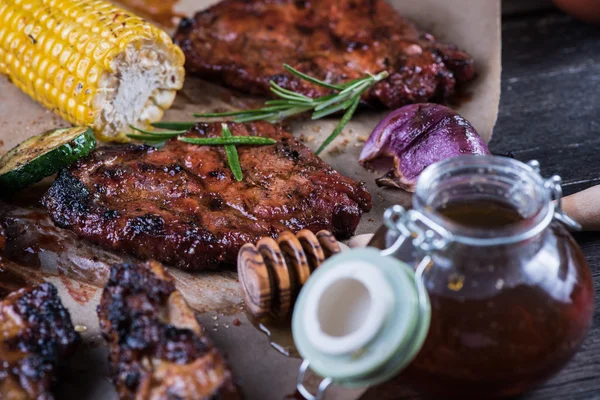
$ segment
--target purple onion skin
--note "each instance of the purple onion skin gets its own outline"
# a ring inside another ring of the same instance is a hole
[[[486,155],[490,154],[488,147],[470,123],[450,108],[438,104],[424,103],[405,106],[392,112],[378,124],[367,140],[359,158],[359,163],[365,167],[385,172],[384,176],[376,180],[377,185],[399,188],[413,192],[418,176],[428,166],[444,159],[462,155]]]

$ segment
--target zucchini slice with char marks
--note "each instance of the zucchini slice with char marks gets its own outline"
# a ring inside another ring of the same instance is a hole
[[[0,160],[0,195],[8,195],[15,191],[32,185],[68,166],[74,162],[86,156],[96,148],[96,142],[92,129],[85,127],[74,127],[70,128],[62,128],[51,130],[30,138],[19,144],[4,155]]]

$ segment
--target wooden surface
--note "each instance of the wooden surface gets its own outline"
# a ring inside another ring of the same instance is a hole
[[[600,183],[600,26],[587,25],[562,14],[552,8],[550,2],[542,0],[516,0],[503,2],[503,56],[502,91],[499,118],[490,150],[499,153],[512,152],[517,159],[524,161],[535,159],[541,162],[543,175],[558,174],[563,177],[565,193],[569,194]],[[525,400],[537,400],[600,399],[600,232],[575,235],[585,253],[595,278],[596,310],[592,329],[582,349],[562,372],[536,391],[519,398]],[[416,394],[383,394],[372,391],[361,400],[409,399],[413,400],[426,398]]]
[[[503,23],[503,67],[501,103],[498,123],[495,130],[498,134],[497,139],[492,140],[491,149],[496,152],[513,152],[516,158],[524,160],[539,159],[544,175],[556,173],[562,176],[566,195],[600,183],[600,27],[585,24],[552,10],[545,9],[535,12],[505,16]],[[575,235],[585,254],[595,278],[596,310],[592,329],[582,349],[564,370],[540,389],[521,398],[529,400],[554,399],[600,399],[600,232]]]

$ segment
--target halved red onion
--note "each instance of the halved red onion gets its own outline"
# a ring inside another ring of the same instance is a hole
[[[377,186],[386,186],[405,189],[412,192],[417,179],[420,174],[427,166],[444,159],[460,155],[490,154],[487,146],[471,124],[450,108],[436,104],[424,103],[405,106],[392,112],[378,124],[366,142],[359,159],[359,163],[365,167],[379,171],[386,172],[384,176],[376,180]]]

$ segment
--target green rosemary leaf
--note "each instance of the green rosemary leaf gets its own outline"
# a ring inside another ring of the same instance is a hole
[[[235,145],[225,145],[226,154],[227,156],[229,165],[235,178],[238,182],[243,180],[243,176],[242,171],[237,150]],[[225,139],[233,136],[226,123],[222,123],[222,135]]]
[[[318,106],[314,108],[316,112],[317,111],[321,110],[333,104],[337,104],[341,102],[345,102],[348,99],[352,97],[352,93],[347,93],[343,95],[338,95],[335,97],[323,102],[320,102]]]
[[[344,88],[342,86],[327,83],[310,76],[307,75],[295,69],[289,65],[288,64],[284,64],[284,68],[291,73],[301,78],[302,79],[323,87],[335,90],[341,90]]]
[[[278,113],[276,112],[265,112],[267,113],[258,114],[242,115],[234,119],[235,122],[242,123],[263,120],[268,120],[274,117],[277,117]]]
[[[187,130],[191,128],[195,125],[195,122],[156,122],[151,124],[152,127],[163,129],[183,130]]]
[[[199,118],[215,118],[224,117],[235,116],[241,113],[249,113],[257,110],[235,110],[237,111],[232,111],[217,113],[194,113],[193,116]]]
[[[130,128],[143,134],[148,135],[152,135],[165,136],[163,137],[169,136],[173,137],[179,135],[184,134],[188,131],[186,130],[169,131],[163,132],[159,132],[146,130],[130,125]]]
[[[314,100],[313,99],[307,96],[300,93],[298,93],[282,87],[273,81],[270,81],[270,84],[271,88],[275,88],[280,91],[291,96],[296,97],[300,100],[303,101],[311,102]]]
[[[357,96],[340,121],[334,130],[321,145],[318,149],[315,154],[320,154],[339,134],[352,117],[357,108],[360,101],[360,96]]]
[[[296,107],[281,111],[273,114],[264,119],[268,122],[272,123],[276,123],[281,121],[291,116],[301,114],[312,109],[312,106],[307,106],[303,107]],[[237,121],[240,122],[248,122],[246,121]]]
[[[376,83],[377,82],[378,82],[385,79],[389,77],[389,73],[385,70],[375,75],[368,74],[372,76]]]
[[[306,106],[304,107],[299,107],[291,108],[288,110],[286,110],[278,112],[278,117],[279,121],[292,116],[295,115],[301,114],[314,108],[313,106]]]
[[[351,98],[340,104],[334,104],[327,108],[316,111],[313,113],[311,119],[314,120],[319,119],[345,109],[352,105],[355,99]]]
[[[256,136],[232,136],[230,137],[208,138],[197,138],[179,137],[178,140],[184,142],[192,144],[213,146],[216,145],[271,145],[277,143],[274,139]]]
[[[126,136],[129,138],[136,140],[142,141],[148,143],[160,141],[166,141],[178,135],[155,135],[133,134],[127,134]]]
[[[260,120],[264,120],[271,123],[275,123],[280,121],[291,116],[300,114],[315,108],[309,104],[304,106],[294,107],[288,107],[282,110],[263,114],[252,115],[239,117],[235,118],[235,122],[242,123],[246,122],[250,122]]]
[[[275,106],[282,105],[291,106],[289,105],[296,106],[305,106],[309,103],[302,101],[298,101],[283,99],[279,100],[270,100],[265,102],[265,105],[270,106]]]
[[[288,90],[280,87],[272,82],[271,83],[270,91],[277,95],[278,97],[292,101],[296,101],[306,103],[312,103],[314,100],[306,96],[300,95]]]
[[[314,100],[315,104],[316,102],[315,106],[319,105],[321,103],[337,97],[338,95],[337,93],[333,93],[333,94],[322,96]]]
[[[361,82],[356,82],[355,84],[348,87],[339,93],[339,95],[344,95],[350,93],[355,94],[362,91],[373,84],[373,80],[371,78],[367,78]]]
[[[265,103],[264,104],[268,106],[271,105],[286,105],[288,104],[288,100],[282,99],[273,99],[275,100],[271,100],[265,101]]]
[[[290,101],[295,101],[306,102],[302,100],[300,100],[296,97],[286,94],[280,91],[276,88],[271,86],[270,91],[273,93],[277,96],[283,99],[286,99]]]
[[[363,83],[363,84],[358,86],[351,91],[346,93],[345,96],[341,95],[339,96],[342,98],[353,100],[357,97],[361,97],[364,92],[372,85],[367,82]],[[344,103],[348,106],[353,102],[346,100]],[[319,110],[315,109],[317,112],[325,110],[326,108],[320,108]],[[332,113],[326,113],[327,115]],[[332,107],[327,107],[327,108],[331,108]]]
[[[235,117],[249,115],[257,114],[285,109],[290,107],[283,105],[276,105],[274,106],[266,107],[258,109],[254,109],[233,111],[220,113],[207,113],[203,114],[201,113],[195,113],[193,117],[202,118],[210,118],[229,117],[231,116]]]
[[[344,91],[340,92],[338,101],[336,102],[328,101],[330,102],[325,102],[316,107],[312,117],[313,120],[318,119],[344,109],[350,106],[355,97],[359,97],[371,86],[373,82],[368,80],[366,80],[355,85],[348,91]],[[338,102],[342,100],[346,100],[342,103]]]
[[[360,77],[362,78],[357,78],[340,85],[342,90],[346,89],[346,88],[364,80],[366,78],[364,77]]]

